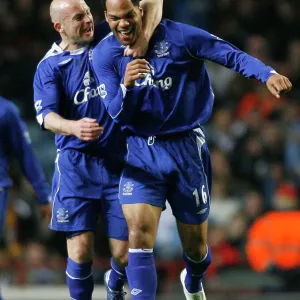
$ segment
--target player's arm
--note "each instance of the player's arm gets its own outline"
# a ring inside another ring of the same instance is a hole
[[[27,128],[25,124],[21,118],[16,108],[12,108],[7,114],[6,122],[7,124],[7,133],[9,141],[9,145],[18,161],[22,171],[27,179],[31,184],[37,195],[40,204],[48,204],[50,199],[50,188],[45,178],[44,173],[31,145],[29,134]]]
[[[103,132],[103,128],[99,126],[95,119],[85,118],[75,121],[66,119],[59,114],[59,106],[60,96],[58,84],[55,73],[50,67],[42,63],[37,69],[34,80],[34,104],[37,115],[36,117],[42,129],[49,130],[54,133],[68,136],[69,135],[73,135],[85,141],[89,141],[98,138]]]
[[[141,35],[138,38],[134,45],[126,48],[124,53],[126,56],[141,57],[145,56],[147,52],[149,42],[156,28],[160,22],[162,18],[163,4],[163,0],[140,0],[140,7],[144,10],[143,22],[143,26]]]
[[[43,125],[45,129],[53,132],[54,133],[63,135],[67,136],[72,135],[72,121],[66,119],[62,117],[58,114],[54,112],[50,112],[44,117],[43,121]]]
[[[68,120],[62,117],[58,113],[50,112],[45,116],[44,121],[44,128],[53,132],[57,134],[65,135],[66,136],[71,135],[75,136],[80,139],[86,141],[90,141],[95,139],[99,137],[103,132],[103,128],[99,126],[96,119],[88,118],[83,118],[79,120],[74,121],[72,120]]]
[[[269,90],[274,96],[279,97],[280,92],[285,92],[291,89],[292,85],[288,78],[279,74],[271,67],[264,64],[264,63],[242,51],[228,42],[213,35],[203,30],[187,25],[181,24],[184,37],[187,49],[191,56],[197,59],[206,59],[212,61],[237,72],[247,78],[254,78],[261,81],[266,84]]]
[[[101,43],[93,50],[93,67],[96,75],[100,90],[100,95],[108,112],[114,121],[124,125],[130,121],[138,102],[139,97],[136,93],[137,89],[134,85],[136,79],[145,77],[145,73],[150,71],[145,59],[136,59],[128,63],[124,77],[120,78],[113,64],[113,57],[109,51],[103,47],[101,47]]]

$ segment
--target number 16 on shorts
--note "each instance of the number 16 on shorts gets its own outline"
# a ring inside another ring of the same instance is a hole
[[[207,204],[207,194],[205,190],[205,185],[202,185],[201,189],[201,193],[203,204]],[[195,189],[193,193],[193,194],[195,198],[197,208],[198,206],[199,208],[201,204],[200,202],[200,198],[199,193],[197,189]]]

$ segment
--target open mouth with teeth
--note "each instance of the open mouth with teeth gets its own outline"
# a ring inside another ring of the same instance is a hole
[[[129,39],[134,30],[134,28],[132,27],[126,30],[118,30],[118,32],[121,36],[122,38],[126,40],[127,39]]]
[[[83,28],[82,33],[87,34],[91,34],[93,32],[93,28],[92,27],[88,27],[84,29]]]

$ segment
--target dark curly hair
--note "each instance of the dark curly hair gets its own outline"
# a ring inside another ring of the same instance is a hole
[[[131,2],[132,2],[134,6],[139,6],[139,4],[141,0],[131,0]],[[105,11],[107,9],[106,6],[106,4],[107,0],[102,0],[102,4]]]

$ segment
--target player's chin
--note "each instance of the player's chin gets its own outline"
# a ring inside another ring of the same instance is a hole
[[[126,41],[124,41],[120,40],[121,44],[124,46],[129,46],[132,44],[130,42]]]
[[[82,34],[81,37],[82,42],[87,43],[91,42],[93,40],[94,36],[94,34],[92,33],[88,33],[90,34]]]
[[[89,43],[93,41],[94,36],[87,36],[89,37],[85,37],[84,41],[87,43]]]
[[[134,35],[132,34],[124,36],[123,34],[119,33],[117,33],[117,37],[121,44],[125,46],[129,46],[134,44]]]

